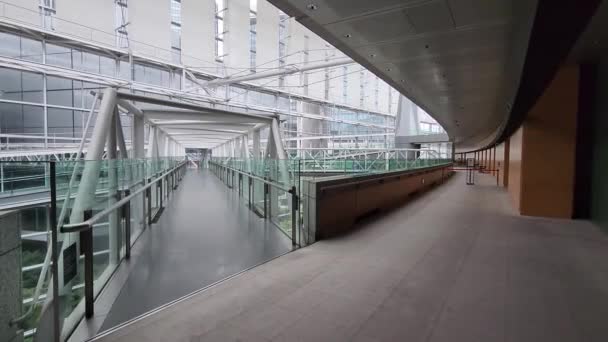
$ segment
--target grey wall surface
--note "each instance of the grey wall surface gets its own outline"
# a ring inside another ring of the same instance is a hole
[[[0,280],[1,284],[0,289],[0,339],[5,340],[10,340],[16,334],[16,327],[9,327],[9,321],[21,314],[21,303],[22,299],[21,292],[21,242],[16,215],[12,212],[0,212]]]
[[[608,99],[605,95],[608,88],[608,60],[604,59],[599,65],[596,79],[595,100],[593,114],[593,133],[594,137],[593,148],[592,171],[591,202],[591,219],[599,225],[603,230],[608,231],[608,180],[606,176],[608,173],[608,135],[605,133],[608,132]]]

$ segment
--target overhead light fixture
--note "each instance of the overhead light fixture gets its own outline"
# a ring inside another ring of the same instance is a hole
[[[318,8],[319,7],[315,4],[309,4],[307,7],[307,9],[312,10],[317,10]]]
[[[377,56],[374,54],[370,54],[371,59],[372,58],[375,58]]]
[[[393,69],[390,68],[387,68],[386,71],[389,72]]]
[[[353,36],[350,34],[345,34],[344,37],[346,38],[350,38]]]

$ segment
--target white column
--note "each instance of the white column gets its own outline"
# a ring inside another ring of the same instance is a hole
[[[255,160],[260,159],[261,154],[260,153],[261,148],[260,129],[256,129],[253,131],[252,142],[252,151],[253,159]]]
[[[118,116],[118,112],[115,108],[107,140],[108,177],[108,207],[110,207],[116,203],[118,190],[117,148],[117,138],[119,125],[117,121],[119,120]],[[109,259],[110,265],[117,265],[120,259],[120,235],[118,229],[119,219],[118,212],[114,211],[109,215],[108,222],[109,246]]]
[[[69,218],[70,223],[78,223],[83,221],[83,215],[84,211],[93,208],[95,193],[97,187],[104,149],[111,124],[116,104],[116,90],[112,88],[105,88],[91,139],[88,145],[82,172],[81,180],[77,190],[76,197],[72,204],[72,210]],[[62,250],[59,254],[59,269],[63,270],[63,251],[74,243],[77,243],[76,249],[79,250],[79,233],[63,234]],[[63,283],[63,278],[61,275],[58,280],[60,293],[67,293],[71,292],[72,281],[66,284]]]
[[[132,145],[132,158],[140,159],[145,157],[145,153],[144,122],[144,118],[145,117],[133,114],[133,119]]]

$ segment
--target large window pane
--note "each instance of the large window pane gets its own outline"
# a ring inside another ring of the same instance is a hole
[[[23,101],[29,102],[40,103],[44,103],[43,92],[43,76],[40,74],[31,73],[27,72],[21,72],[22,79],[23,95]]]
[[[42,94],[42,75],[38,74],[8,69],[0,68],[0,98],[8,100],[42,103],[43,99]]]
[[[44,112],[42,107],[7,103],[0,103],[0,132],[8,134],[29,134],[42,135],[44,132]],[[19,142],[15,138],[11,138],[11,142]]]
[[[19,71],[8,69],[0,69],[0,98],[8,100],[18,101],[22,101],[22,91],[21,72]]]
[[[0,54],[5,56],[14,57],[20,57],[20,41],[19,36],[14,35],[3,32],[0,32]]]
[[[49,76],[47,78],[47,100],[48,104],[55,105],[66,106],[70,107],[74,106],[73,89],[72,81],[67,79]]]
[[[24,133],[44,133],[44,114],[43,107],[36,106],[32,106],[22,105],[23,115],[23,121]]]
[[[48,123],[49,137],[70,137],[74,136],[74,128],[75,124],[74,119],[74,114],[72,110],[59,109],[53,108],[48,108]]]
[[[169,71],[146,65],[135,64],[134,72],[134,81],[141,82],[161,86],[166,87],[170,87],[170,75]]]
[[[108,57],[102,56],[100,56],[99,59],[100,69],[100,73],[106,75],[111,76],[115,76],[116,74],[116,61],[113,59]]]
[[[130,80],[131,76],[131,64],[127,61],[121,60],[119,63],[119,72],[118,77],[123,79]]]
[[[27,38],[21,37],[21,58],[31,61],[42,63],[42,45],[41,41],[31,39]]]
[[[0,32],[0,55],[22,59],[37,62],[42,62],[42,46],[41,41],[36,40],[5,32]]]
[[[47,56],[46,60],[47,64],[55,65],[70,68],[72,68],[72,56],[71,49],[64,47],[47,43],[46,46],[47,52]],[[78,60],[80,61],[80,56],[78,56]]]

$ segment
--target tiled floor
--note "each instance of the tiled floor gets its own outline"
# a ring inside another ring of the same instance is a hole
[[[135,317],[211,284],[292,250],[291,241],[272,224],[260,218],[250,211],[235,191],[228,191],[224,184],[210,172],[191,169],[186,174],[179,189],[167,204],[166,209],[158,222],[149,229],[137,244],[139,257],[131,260],[135,263],[119,294],[105,318],[101,331],[108,329]]]
[[[169,308],[101,338],[105,341],[429,341],[608,341],[608,239],[590,223],[521,217],[511,211],[507,193],[494,186],[489,176],[481,176],[476,186],[466,186],[463,175],[457,175],[445,184],[423,195],[401,208],[365,224],[353,234],[332,240],[322,241],[267,263]]]

